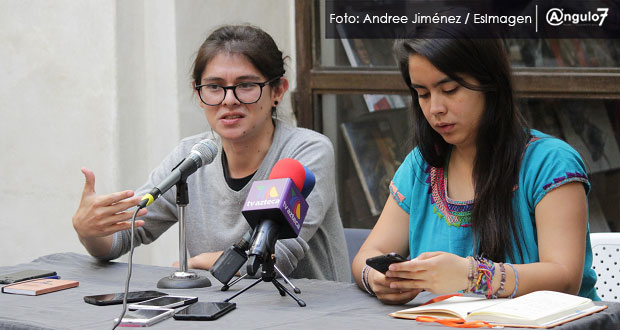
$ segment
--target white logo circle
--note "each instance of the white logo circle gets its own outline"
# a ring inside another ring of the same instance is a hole
[[[547,23],[553,26],[558,26],[563,24],[563,14],[562,9],[556,8],[551,8],[546,14],[546,19]]]

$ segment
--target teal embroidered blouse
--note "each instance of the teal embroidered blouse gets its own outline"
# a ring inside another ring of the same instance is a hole
[[[443,251],[465,257],[473,254],[473,235],[471,229],[471,211],[474,201],[453,201],[447,195],[447,180],[443,168],[432,167],[424,161],[416,147],[406,158],[397,171],[390,185],[391,194],[401,208],[410,215],[409,242],[410,256],[414,257],[424,252]],[[591,188],[584,163],[576,150],[561,140],[531,129],[532,137],[524,153],[520,169],[518,182],[513,199],[513,206],[520,231],[521,246],[524,254],[521,260],[506,260],[516,264],[539,262],[535,215],[535,207],[547,193],[564,184],[571,182],[582,182],[587,195]],[[583,277],[579,295],[596,300],[600,300],[595,291],[596,275],[592,267],[592,254],[588,230],[586,237],[586,250]],[[513,240],[514,251],[518,251]]]

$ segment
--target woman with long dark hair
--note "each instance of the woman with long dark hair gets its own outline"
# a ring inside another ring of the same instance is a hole
[[[515,106],[509,64],[501,39],[472,39],[476,33],[469,27],[427,26],[416,29],[415,39],[397,40],[394,49],[402,75],[411,92],[415,122],[413,132],[415,149],[409,154],[396,173],[390,186],[391,194],[376,225],[354,260],[353,273],[359,286],[386,303],[404,303],[412,299],[422,290],[440,293],[463,291],[483,294],[489,298],[518,296],[537,290],[554,290],[598,299],[594,287],[596,278],[591,266],[592,258],[587,226],[587,196],[590,186],[585,165],[577,152],[563,141],[529,128]],[[389,270],[383,274],[365,265],[365,259],[390,252],[411,256],[411,260],[390,265]]]
[[[187,247],[191,257],[188,261],[189,268],[210,269],[223,251],[239,241],[250,227],[240,212],[253,182],[267,179],[275,163],[282,158],[294,158],[308,168],[316,175],[316,183],[307,200],[310,207],[297,238],[278,240],[275,246],[276,264],[282,272],[296,278],[302,277],[346,281],[350,281],[350,272],[342,224],[338,211],[334,180],[335,173],[333,148],[328,138],[316,132],[292,126],[276,118],[276,109],[288,88],[284,65],[285,58],[270,35],[259,28],[247,25],[227,26],[219,27],[209,35],[199,49],[194,62],[192,82],[196,100],[204,112],[211,129],[201,134],[183,139],[177,147],[151,174],[147,182],[134,193],[129,191],[97,196],[94,190],[94,173],[86,168],[81,169],[86,179],[81,202],[73,218],[73,224],[80,240],[91,255],[104,260],[116,259],[130,249],[130,213],[127,209],[137,205],[141,196],[163,180],[196,143],[206,138],[215,138],[218,142],[219,151],[212,164],[202,167],[186,181],[193,202],[186,207],[187,227]],[[164,194],[154,203],[139,213],[140,219],[136,221],[136,240],[137,245],[151,243],[177,221],[174,186],[169,193]],[[246,267],[241,267],[241,273],[245,273]]]

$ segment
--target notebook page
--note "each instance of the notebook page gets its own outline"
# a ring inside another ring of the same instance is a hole
[[[532,293],[485,308],[471,314],[500,314],[514,316],[524,319],[536,320],[544,318],[550,315],[560,314],[566,310],[571,310],[581,305],[587,305],[592,301],[587,298],[550,291],[537,291]]]
[[[395,314],[416,314],[423,315],[423,312],[449,310],[456,314],[461,318],[465,318],[469,312],[493,305],[507,300],[508,299],[498,299],[492,300],[481,297],[472,297],[456,296],[445,300],[435,303],[399,311]]]

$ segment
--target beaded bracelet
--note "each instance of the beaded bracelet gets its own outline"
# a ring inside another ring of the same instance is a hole
[[[376,296],[376,295],[372,290],[368,282],[368,274],[370,270],[370,267],[367,265],[365,265],[362,270],[361,275],[361,281],[363,285],[366,292],[372,296]]]
[[[515,276],[515,287],[513,292],[509,298],[514,298],[517,292],[518,287],[519,283],[518,273],[516,269],[512,264],[508,263],[507,264],[513,269]]]
[[[505,288],[504,289],[505,285],[506,277],[505,268],[503,263],[499,263],[499,265],[501,273],[501,277],[499,289],[493,294],[491,294],[490,298],[492,299],[496,299],[504,292]]]

